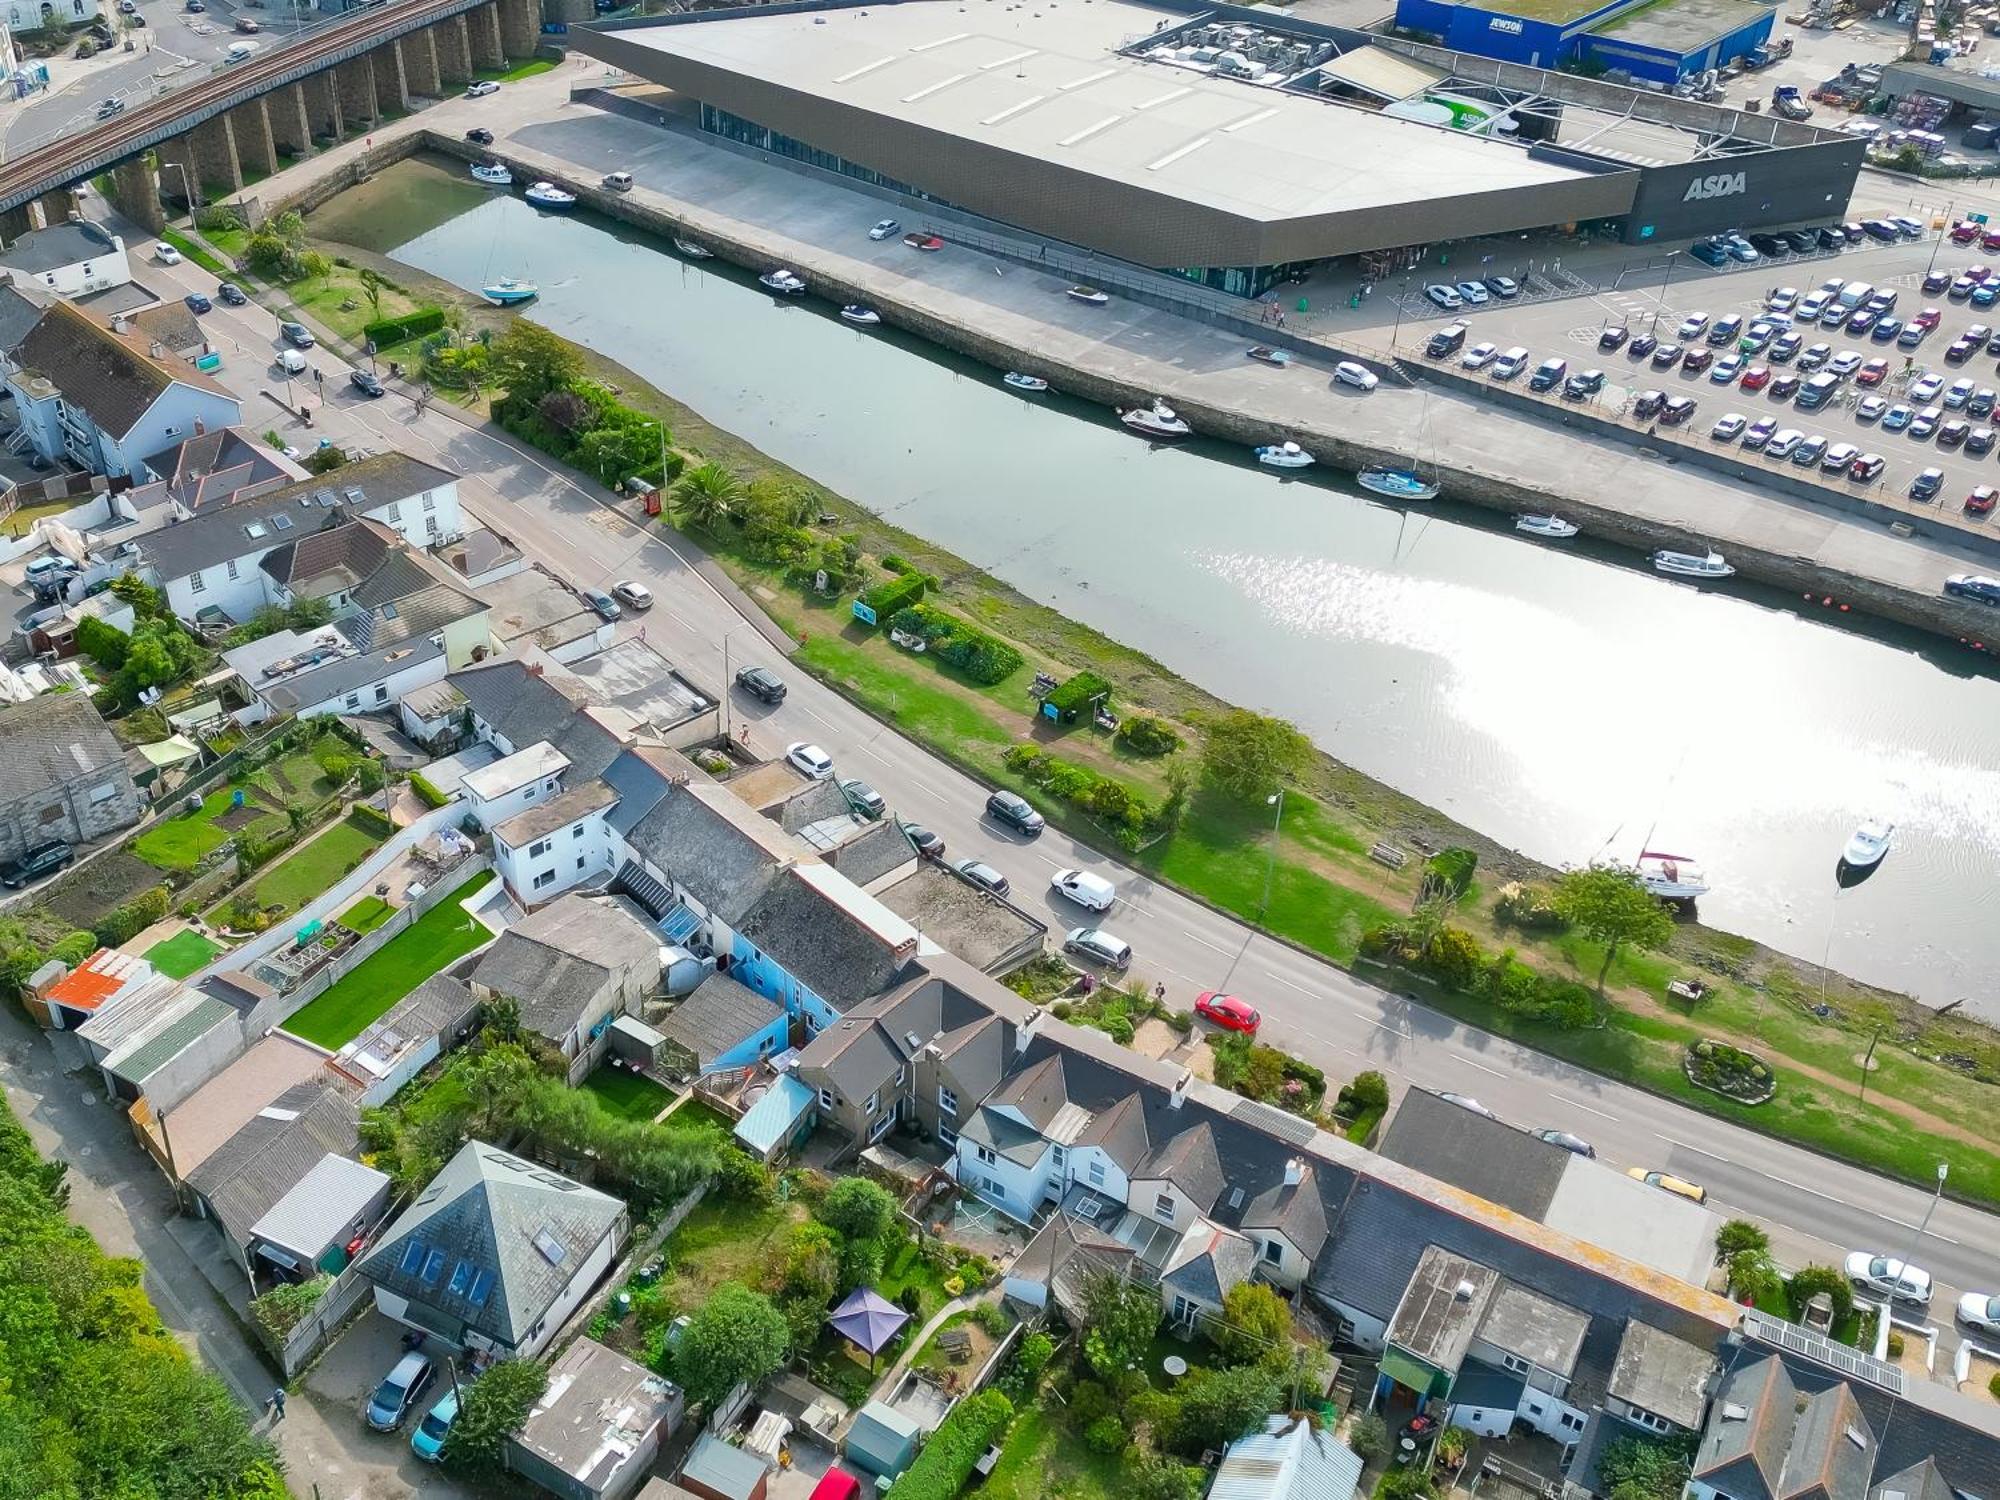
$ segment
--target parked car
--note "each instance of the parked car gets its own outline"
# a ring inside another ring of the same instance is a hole
[[[1970,432],[1970,424],[1962,419],[1953,418],[1944,422],[1938,430],[1937,441],[1940,448],[1948,451],[1960,448],[1965,442]]]
[[[434,1365],[427,1355],[415,1350],[404,1353],[372,1394],[366,1406],[366,1421],[376,1431],[391,1432],[401,1426],[435,1375]]]
[[[995,820],[1028,836],[1038,836],[1045,826],[1045,819],[1025,799],[1010,791],[998,790],[991,793],[986,801],[985,812]]]
[[[215,297],[224,303],[233,306],[246,305],[249,300],[246,293],[238,286],[231,282],[225,281],[218,284]]]
[[[1791,456],[1791,463],[1801,467],[1811,467],[1821,462],[1829,441],[1821,435],[1811,435],[1800,443]]]
[[[1969,514],[1984,515],[1992,513],[1995,508],[1996,497],[2000,497],[2000,490],[1996,490],[1994,486],[1980,485],[1969,492],[1963,504],[1964,511]]]
[[[1855,378],[1858,385],[1870,388],[1880,385],[1889,373],[1889,363],[1886,359],[1876,358],[1867,361],[1856,373]]]
[[[1843,379],[1854,374],[1863,364],[1862,355],[1850,350],[1843,350],[1827,362],[1825,368],[1828,373]]]
[[[1689,252],[1693,258],[1710,267],[1719,269],[1729,266],[1732,262],[1732,257],[1726,247],[1712,240],[1702,240],[1694,243]]]
[[[781,704],[786,696],[787,688],[784,682],[768,669],[754,665],[740,668],[734,675],[735,684],[751,696],[771,705]]]
[[[1888,402],[1880,395],[1870,395],[1862,398],[1853,410],[1857,422],[1867,423],[1879,419],[1888,408]]]
[[[1683,394],[1669,395],[1659,418],[1661,426],[1677,426],[1685,424],[1694,414],[1699,404],[1692,398]]]
[[[1706,1189],[1697,1184],[1662,1171],[1635,1167],[1627,1169],[1626,1176],[1688,1199],[1698,1204],[1706,1202]]]
[[[1004,896],[1009,893],[1010,884],[1006,877],[993,867],[979,860],[967,858],[950,866],[957,874],[970,883],[995,895]]]
[[[834,766],[830,756],[818,745],[808,742],[794,742],[787,747],[785,759],[811,780],[829,780],[834,775]]]
[[[1214,991],[1206,991],[1198,995],[1194,1008],[1197,1015],[1224,1029],[1255,1035],[1261,1023],[1261,1015],[1252,1005],[1236,996]]]
[[[1918,411],[1907,429],[1910,436],[1918,440],[1926,440],[1936,433],[1942,420],[1942,409],[1934,404],[1923,408]]]
[[[1970,1292],[1961,1296],[1955,1310],[1958,1320],[1968,1326],[1987,1333],[2000,1333],[2000,1297],[1984,1293]]]
[[[621,580],[614,585],[612,593],[624,606],[640,611],[650,610],[655,600],[649,589],[645,585],[633,580]]]
[[[1587,1141],[1572,1133],[1552,1128],[1541,1128],[1529,1132],[1536,1138],[1581,1156],[1594,1159],[1596,1155],[1594,1147]]]
[[[1922,1308],[1928,1308],[1933,1294],[1932,1278],[1926,1270],[1900,1260],[1866,1251],[1854,1251],[1847,1256],[1844,1263],[1845,1275],[1856,1290],[1887,1298],[1894,1303]]]
[[[1995,445],[1996,435],[1994,427],[1982,425],[1975,427],[1968,433],[1964,449],[1968,456],[1981,456],[1991,451]]]
[[[1647,357],[1658,347],[1658,340],[1653,334],[1640,334],[1632,340],[1627,350],[1628,357],[1635,360]]]
[[[1584,400],[1601,392],[1605,383],[1604,372],[1596,370],[1586,370],[1570,377],[1564,384],[1562,395],[1567,400]]]
[[[1492,294],[1503,299],[1510,299],[1519,295],[1520,289],[1519,283],[1512,278],[1502,275],[1484,277],[1484,285]]]
[[[1439,1093],[1438,1097],[1445,1101],[1466,1109],[1492,1120],[1498,1120],[1499,1116],[1492,1110],[1473,1097],[1459,1094],[1454,1092],[1445,1091]]]
[[[1688,315],[1676,329],[1676,338],[1683,342],[1690,341],[1701,336],[1708,326],[1710,319],[1706,312],[1696,312]]]
[[[1132,958],[1132,947],[1106,930],[1079,926],[1066,934],[1063,946],[1063,952],[1088,959],[1119,971],[1129,968]]]
[[[1464,300],[1454,286],[1439,283],[1427,285],[1423,290],[1423,295],[1441,310],[1454,311],[1464,306]]]
[[[1489,378],[1503,381],[1515,379],[1522,371],[1531,357],[1528,350],[1518,346],[1507,350],[1495,359],[1488,370]]]
[[[432,1463],[441,1461],[443,1445],[457,1414],[458,1406],[458,1394],[455,1389],[445,1393],[429,1410],[412,1434],[411,1448],[419,1458]]]
[[[878,820],[886,814],[888,804],[882,794],[865,782],[855,778],[839,781],[839,788],[852,806],[870,820]]]
[[[1817,342],[1807,347],[1798,357],[1796,367],[1801,374],[1809,374],[1815,372],[1831,358],[1833,352],[1831,346],[1824,342]]]
[[[1849,443],[1838,443],[1828,450],[1822,461],[1822,469],[1827,472],[1837,472],[1848,468],[1862,455],[1856,445]]]
[[[1769,366],[1759,363],[1744,370],[1739,383],[1741,389],[1747,392],[1755,392],[1768,386],[1772,378],[1772,372]]]
[[[10,889],[18,889],[67,867],[73,859],[73,849],[67,842],[56,840],[33,845],[14,858],[0,865],[0,884]]]
[[[1447,357],[1463,347],[1468,329],[1465,324],[1455,322],[1435,331],[1426,343],[1425,354],[1432,359]]]
[[[876,241],[882,241],[897,233],[900,229],[900,222],[893,218],[884,218],[872,226],[868,233],[870,239]]]
[[[1881,418],[1881,428],[1885,431],[1898,431],[1906,429],[1915,418],[1916,412],[1914,408],[1905,403],[1897,403],[1890,406]]]
[[[213,302],[205,295],[198,292],[190,292],[184,296],[183,301],[190,311],[198,315],[208,314],[212,310]]]
[[[162,241],[155,244],[153,251],[154,256],[157,262],[163,265],[179,265],[182,261],[181,254],[174,246]]]
[[[1074,869],[1063,869],[1054,874],[1050,884],[1056,893],[1092,910],[1101,912],[1109,909],[1116,901],[1116,887],[1113,882],[1093,873]]]
[[[1776,419],[1768,417],[1757,418],[1742,434],[1741,443],[1744,448],[1753,451],[1760,450],[1770,439],[1777,428]]]
[[[944,839],[933,831],[916,824],[901,822],[899,828],[921,858],[941,861],[946,847]]]
[[[1942,490],[1945,476],[1943,470],[1935,467],[1930,467],[1922,470],[1912,481],[1909,487],[1909,495],[1912,500],[1923,502],[1934,500]]]
[[[1696,346],[1687,351],[1681,363],[1682,373],[1688,375],[1698,374],[1710,368],[1715,358],[1716,350],[1706,346]]]
[[[1656,418],[1665,405],[1665,394],[1658,390],[1647,390],[1639,393],[1634,399],[1630,414],[1635,420],[1648,421]]]
[[[1460,363],[1463,368],[1470,370],[1477,370],[1483,368],[1497,358],[1499,351],[1496,345],[1483,341],[1468,348],[1461,357]]]
[[[1598,342],[1598,349],[1607,352],[1616,351],[1626,343],[1630,336],[1630,330],[1625,324],[1607,326],[1601,331]]]
[[[1801,388],[1802,377],[1794,371],[1775,374],[1767,392],[1769,397],[1780,402],[1791,400]]]
[[[622,617],[623,611],[618,602],[606,591],[591,586],[580,590],[582,599],[602,618],[608,621],[614,621]]]
[[[1559,357],[1551,357],[1544,360],[1537,367],[1530,379],[1529,387],[1531,391],[1544,392],[1550,390],[1563,380],[1568,368],[1566,360]]]
[[[1886,466],[1886,461],[1878,454],[1862,454],[1852,459],[1847,471],[1848,477],[1857,482],[1871,482],[1880,477]]]
[[[491,130],[484,127],[475,127],[465,132],[464,138],[468,141],[485,146],[491,146],[494,142],[495,138]]]
[[[1706,331],[1705,338],[1710,345],[1720,346],[1731,343],[1738,337],[1743,327],[1744,320],[1740,315],[1728,314],[1716,319]]]
[[[1766,457],[1777,459],[1787,459],[1806,435],[1800,430],[1793,428],[1785,428],[1775,433],[1764,446],[1762,451]]]
[[[1490,293],[1481,281],[1464,281],[1456,284],[1455,289],[1463,302],[1469,305],[1482,305],[1490,301]]]
[[[1375,390],[1379,384],[1379,377],[1365,366],[1353,361],[1342,361],[1336,364],[1334,372],[1336,382],[1365,392]]]
[[[1731,412],[1719,418],[1712,428],[1710,436],[1712,440],[1725,442],[1733,441],[1742,435],[1747,425],[1747,420],[1742,414]]]
[[[1975,574],[1956,574],[1948,577],[1942,591],[1949,596],[1991,605],[2000,605],[2000,579]]]
[[[1965,406],[1970,400],[1977,388],[1972,379],[1962,378],[1954,382],[1943,391],[1941,397],[1942,403],[1947,409],[1957,410]]]
[[[1945,383],[1943,376],[1932,374],[1925,374],[1912,382],[1907,393],[1911,402],[1922,405],[1937,399],[1944,391]]]
[[[465,98],[480,98],[490,96],[499,92],[500,86],[497,82],[490,80],[481,80],[473,83],[467,88]]]

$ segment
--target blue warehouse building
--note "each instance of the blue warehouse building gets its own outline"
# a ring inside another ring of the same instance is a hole
[[[1640,83],[1670,87],[1678,80],[1746,56],[1771,37],[1776,9],[1746,0],[1512,0],[1503,4],[1450,3],[1446,0],[1398,0],[1394,24],[1401,30],[1431,35],[1452,50],[1530,66],[1619,72]]]

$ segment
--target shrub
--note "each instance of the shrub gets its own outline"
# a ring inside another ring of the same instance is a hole
[[[1477,854],[1472,850],[1455,846],[1444,849],[1426,861],[1423,884],[1427,893],[1438,891],[1448,892],[1453,898],[1462,895],[1470,886],[1477,864]]]
[[[986,1302],[978,1305],[973,1311],[972,1317],[989,1337],[999,1338],[1004,1336],[1012,1323],[1004,1308],[997,1303]]]
[[[1802,1322],[1807,1304],[1816,1294],[1825,1293],[1831,1299],[1834,1322],[1842,1321],[1853,1309],[1853,1293],[1850,1285],[1840,1270],[1824,1265],[1809,1264],[1798,1271],[1785,1284],[1797,1318]]]
[[[1113,1415],[1106,1415],[1096,1419],[1084,1427],[1082,1434],[1085,1444],[1097,1453],[1108,1455],[1120,1452],[1126,1444],[1126,1429],[1121,1419]]]
[[[1121,720],[1115,735],[1116,742],[1138,755],[1161,756],[1177,752],[1184,743],[1182,737],[1160,717],[1148,714],[1132,714]]]
[[[920,601],[928,586],[928,581],[923,574],[912,572],[893,577],[875,585],[860,594],[859,601],[873,611],[878,622],[888,620],[901,610]]]
[[[412,338],[420,337],[436,332],[444,326],[444,312],[440,307],[429,306],[395,317],[381,319],[364,324],[363,335],[379,349]]]
[[[1389,1103],[1389,1091],[1384,1074],[1370,1069],[1357,1075],[1340,1089],[1336,1102],[1337,1113],[1350,1118],[1357,1118],[1370,1112],[1385,1111]]]
[[[332,1284],[331,1276],[319,1275],[308,1281],[282,1284],[251,1300],[250,1310],[257,1325],[273,1338],[281,1341],[310,1313]]]
[[[1101,699],[1108,704],[1111,692],[1111,684],[1095,672],[1084,670],[1076,673],[1052,690],[1043,701],[1045,705],[1054,707],[1063,717],[1069,718],[1089,708],[1093,699]]]
[[[924,638],[930,653],[981,685],[995,685],[1023,668],[1025,661],[1018,649],[937,608],[916,603],[899,611],[888,621],[892,628]]]
[[[1784,1290],[1782,1278],[1768,1252],[1760,1250],[1743,1250],[1732,1256],[1728,1263],[1730,1283],[1740,1297],[1748,1298],[1755,1306],[1774,1307],[1782,1303]]]
[[[1888,1357],[1892,1360],[1900,1359],[1904,1354],[1906,1347],[1904,1335],[1892,1329],[1886,1339],[1886,1350]]]
[[[960,1401],[926,1443],[911,1466],[896,1479],[889,1492],[890,1500],[954,1500],[969,1478],[978,1459],[1005,1431],[1014,1416],[1011,1403],[998,1391],[989,1390]]]
[[[1368,1412],[1357,1419],[1347,1441],[1354,1452],[1369,1463],[1385,1456],[1388,1452],[1389,1434],[1386,1422],[1379,1413]]]
[[[171,898],[167,885],[161,884],[141,892],[129,902],[100,918],[91,931],[100,946],[116,948],[129,941],[147,927],[165,917],[170,909]]]
[[[427,807],[434,809],[445,806],[451,799],[418,771],[410,776],[409,783],[413,792]]]
[[[1055,1351],[1055,1342],[1046,1332],[1038,1331],[1027,1336],[1019,1346],[1016,1355],[1016,1366],[1024,1378],[1032,1382],[1047,1366]]]
[[[1511,882],[1501,888],[1495,901],[1494,912],[1497,920],[1527,931],[1561,931],[1567,928],[1568,922],[1554,906],[1552,892],[1544,887]]]
[[[881,565],[884,569],[892,574],[901,575],[911,571],[913,566],[897,554],[891,553],[883,556],[880,560]]]
[[[1726,1259],[1744,1250],[1767,1251],[1770,1243],[1768,1233],[1751,1221],[1738,1219],[1726,1222],[1717,1232],[1715,1242],[1718,1255]]]
[[[350,814],[350,820],[363,830],[379,838],[393,837],[395,827],[391,819],[377,808],[364,804],[356,804]],[[373,765],[373,761],[363,763]]]
[[[1989,1381],[1989,1392],[1996,1400],[2000,1400],[2000,1373],[1996,1373]]]

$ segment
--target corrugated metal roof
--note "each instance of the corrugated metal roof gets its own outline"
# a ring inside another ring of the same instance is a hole
[[[770,1088],[738,1121],[734,1133],[746,1146],[761,1156],[767,1155],[786,1139],[799,1120],[814,1106],[816,1097],[812,1089],[787,1073],[778,1077]]]
[[[1328,1432],[1317,1430],[1305,1419],[1276,1413],[1267,1419],[1265,1432],[1245,1437],[1228,1446],[1207,1500],[1352,1500],[1364,1466],[1362,1459]]]
[[[140,1045],[124,1055],[112,1054],[104,1063],[105,1068],[141,1087],[152,1072],[175,1056],[198,1037],[234,1015],[232,1008],[219,999],[203,994],[194,1004]]]
[[[251,1228],[251,1235],[308,1259],[315,1258],[388,1187],[390,1180],[383,1172],[338,1155],[328,1153]]]

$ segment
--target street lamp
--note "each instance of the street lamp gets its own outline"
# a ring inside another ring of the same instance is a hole
[[[1927,267],[1926,276],[1934,271],[1938,252],[1946,238],[1955,204],[1948,203],[1944,216],[1946,228],[1933,236],[1933,248]]]
[[[732,685],[730,670],[730,641],[733,635],[746,628],[753,628],[750,622],[745,621],[732,628],[723,635],[722,644],[724,668],[722,688],[723,694],[723,727],[726,740],[730,734],[730,708]]]
[[[1661,303],[1652,318],[1652,332],[1656,337],[1660,313],[1665,310],[1667,294],[1673,272],[1680,252],[1676,249],[1666,252],[1666,263],[1659,303]]]
[[[1271,894],[1275,871],[1275,861],[1279,849],[1284,796],[1284,789],[1281,785],[1278,791],[1266,798],[1266,805],[1275,807],[1271,842],[1267,860],[1267,874],[1262,898],[1258,909],[1257,920],[1263,922]]]
[[[159,165],[162,170],[170,168],[180,171],[183,181],[184,195],[188,202],[191,216],[200,205],[200,201],[192,186],[192,179],[184,162],[162,160]]]
[[[1401,281],[1397,299],[1397,308],[1395,321],[1392,331],[1391,347],[1392,353],[1396,345],[1404,312],[1411,277],[1406,273]]]

